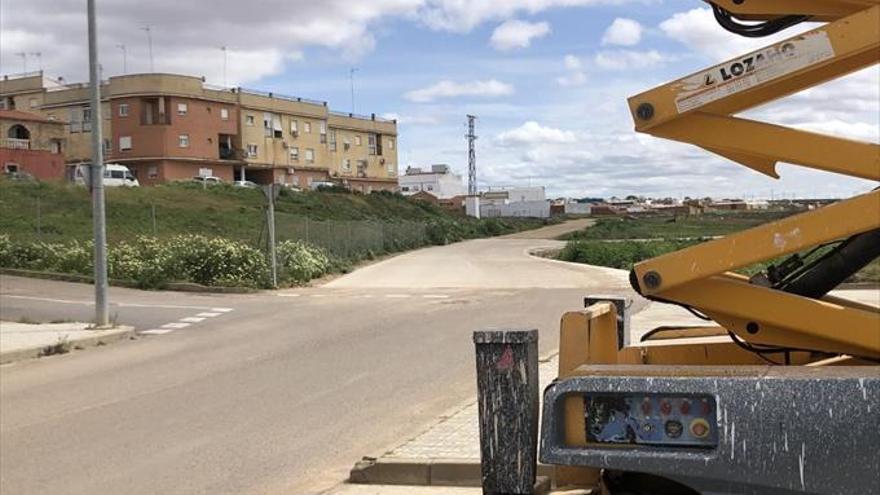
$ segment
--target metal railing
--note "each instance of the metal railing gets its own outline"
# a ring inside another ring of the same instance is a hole
[[[31,140],[27,139],[7,138],[0,138],[0,148],[12,149],[25,150],[29,150],[34,149],[31,144]]]
[[[346,112],[334,111],[329,111],[330,116],[331,115],[345,118],[349,118],[361,120],[381,122],[388,123],[396,123],[396,120],[379,117],[374,114],[369,116]]]
[[[305,98],[285,95],[271,92],[239,87],[238,89],[239,93],[276,99],[319,106],[327,107],[327,102]]]

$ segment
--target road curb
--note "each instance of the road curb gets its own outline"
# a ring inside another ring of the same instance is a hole
[[[348,482],[362,484],[473,487],[480,487],[482,482],[480,462],[470,459],[444,459],[440,458],[420,459],[392,458],[394,459],[365,457],[351,469]],[[538,479],[536,483],[536,494],[544,494],[549,492],[553,470],[552,466],[538,464]]]
[[[129,339],[136,336],[135,327],[127,326],[120,326],[110,332],[99,335],[69,340],[67,341],[72,348],[77,347],[93,347]],[[5,352],[0,352],[0,364],[4,365],[24,360],[51,356],[43,356],[43,351],[46,346],[40,346],[31,348],[21,349]]]

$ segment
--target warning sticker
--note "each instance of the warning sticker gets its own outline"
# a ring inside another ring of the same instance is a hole
[[[677,83],[679,91],[675,100],[678,113],[682,113],[797,71],[833,57],[834,51],[826,32],[819,31],[805,34],[801,36],[746,55],[686,78]]]

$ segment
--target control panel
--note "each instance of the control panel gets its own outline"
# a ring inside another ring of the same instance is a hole
[[[586,433],[587,443],[611,444],[635,446],[644,446],[713,448],[719,443],[715,397],[702,395],[682,395],[610,393],[606,394],[590,394],[584,396]]]

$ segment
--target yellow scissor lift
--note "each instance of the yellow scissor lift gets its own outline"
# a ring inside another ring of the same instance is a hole
[[[564,316],[561,323],[559,377],[545,390],[540,461],[556,465],[557,484],[597,487],[608,493],[880,493],[880,310],[831,296],[827,293],[880,254],[880,191],[875,191],[636,264],[630,275],[634,289],[648,299],[679,305],[708,320],[706,327],[659,329],[631,344],[621,330],[620,305],[600,301]],[[753,37],[769,35],[803,21],[825,23],[820,27],[632,97],[629,103],[638,132],[692,144],[775,178],[777,161],[875,181],[880,180],[880,146],[741,118],[733,115],[880,62],[880,0],[711,0],[717,22],[730,31]],[[765,274],[749,278],[733,272],[759,262],[779,259]]]

